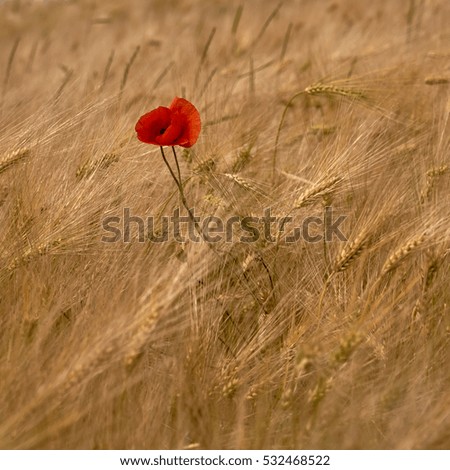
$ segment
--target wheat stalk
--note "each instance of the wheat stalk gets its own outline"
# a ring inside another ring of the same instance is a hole
[[[7,63],[5,76],[3,84],[3,96],[6,92],[8,83],[10,76],[11,71],[15,56],[21,39],[19,36],[15,41],[11,49]]]
[[[104,87],[107,81],[114,58],[115,51],[112,49],[109,57],[105,66],[105,68],[103,74],[103,78],[101,88],[105,88]]]
[[[201,71],[208,54],[209,49],[216,33],[217,28],[213,27],[203,49],[199,64],[197,70],[195,78],[195,83],[198,83],[200,74]]]
[[[130,58],[126,65],[122,79],[120,87],[120,92],[123,92],[124,89],[127,81],[130,70],[140,50],[141,46],[139,45],[134,49],[133,53]]]
[[[275,140],[274,151],[272,159],[272,183],[275,184],[275,178],[277,162],[277,156],[279,141],[281,133],[282,128],[287,114],[288,109],[292,106],[294,101],[300,96],[304,94],[303,89],[302,91],[295,93],[289,100],[285,105],[278,127],[276,136]]]
[[[254,40],[251,45],[251,48],[254,48],[258,43],[263,36],[267,29],[270,24],[275,17],[282,6],[283,2],[280,2],[271,13],[266,20],[258,34]]]

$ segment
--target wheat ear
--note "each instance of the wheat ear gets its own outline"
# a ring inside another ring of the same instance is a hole
[[[327,85],[320,83],[315,84],[305,88],[304,92],[309,95],[320,96],[332,96],[336,95],[354,99],[366,99],[366,95],[362,91],[349,88],[345,88],[337,87],[333,85]]]
[[[415,305],[413,311],[413,318],[419,317],[423,312],[425,308],[429,290],[436,276],[437,272],[439,268],[439,261],[438,257],[433,257],[429,259],[423,279],[422,288],[422,292]]]
[[[385,263],[382,269],[382,276],[394,270],[401,262],[404,259],[413,251],[421,245],[427,239],[425,231],[421,234],[413,238],[406,243],[395,251],[390,256]]]
[[[29,248],[22,253],[19,257],[15,257],[12,261],[6,268],[7,271],[11,273],[20,266],[27,264],[34,259],[49,253],[51,249],[57,247],[61,245],[62,241],[60,238],[51,242],[42,244],[36,247],[35,249]]]
[[[333,191],[338,183],[342,181],[341,177],[333,176],[335,177],[330,177],[313,185],[312,187],[304,191],[297,199],[294,204],[294,209],[298,209],[311,203],[318,198],[328,194]]]
[[[114,153],[108,153],[95,160],[90,160],[83,164],[79,166],[76,172],[76,177],[80,179],[85,178],[93,174],[96,170],[101,169],[106,169],[114,163],[119,160],[119,156]]]
[[[426,181],[425,186],[421,192],[420,197],[420,201],[422,204],[429,199],[432,191],[435,184],[436,178],[446,173],[449,169],[448,165],[444,165],[437,168],[433,168],[427,171],[426,176]]]
[[[30,152],[29,148],[21,148],[13,152],[8,153],[0,162],[0,174],[19,162],[29,157],[30,156]]]
[[[424,83],[428,85],[439,85],[448,84],[450,83],[450,79],[447,77],[429,77],[425,79]]]
[[[333,270],[334,273],[344,272],[354,260],[355,261],[366,247],[368,243],[368,237],[366,232],[361,232],[352,242],[348,243],[344,249],[341,252],[338,259],[336,261]]]
[[[127,352],[126,352],[124,360],[125,366],[131,368],[136,362],[140,356],[144,347],[147,342],[150,335],[153,332],[156,325],[159,314],[157,306],[152,306],[150,313],[141,321],[131,341]]]
[[[92,352],[85,360],[78,363],[69,371],[61,385],[60,395],[65,395],[73,388],[82,383],[89,380],[103,370],[109,367],[112,362],[113,357],[119,348],[115,340],[105,345],[96,347]]]
[[[248,180],[237,175],[228,173],[224,173],[223,176],[237,184],[239,186],[247,190],[254,192],[260,192],[260,191],[253,183]]]

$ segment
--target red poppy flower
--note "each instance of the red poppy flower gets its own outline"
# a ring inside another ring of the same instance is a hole
[[[193,104],[182,98],[175,97],[169,107],[159,107],[141,116],[136,124],[135,129],[137,133],[137,137],[141,142],[162,146],[173,146],[178,145],[184,147],[191,147],[197,141],[201,128],[201,122],[199,113]]]

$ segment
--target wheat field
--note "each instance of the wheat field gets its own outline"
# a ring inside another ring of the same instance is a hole
[[[448,449],[450,445],[450,313],[449,309],[450,165],[450,4],[444,0],[313,1],[131,0],[15,1],[0,3],[0,397],[0,448],[14,449]],[[321,224],[329,210],[345,219],[340,228],[345,237],[288,243],[279,231],[271,241],[262,236],[249,243],[236,236],[216,243],[173,240],[158,244],[132,226],[127,240],[105,243],[104,218],[121,217],[127,208],[133,216],[154,218],[156,235],[164,232],[163,217],[184,209],[157,147],[138,142],[133,127],[140,116],[158,106],[167,106],[174,96],[184,97],[196,105],[203,121],[199,142],[189,150],[178,149],[187,200],[200,217],[232,218],[261,217],[269,207],[274,217],[290,216],[299,225],[308,217],[318,222],[310,229],[320,238]]]

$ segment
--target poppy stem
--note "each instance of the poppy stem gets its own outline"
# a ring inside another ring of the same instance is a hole
[[[179,180],[181,187],[182,185],[182,181],[180,169],[176,152],[174,147],[172,145],[172,149],[174,157],[176,164],[178,176],[178,180]]]
[[[162,146],[160,146],[160,150],[164,161],[170,173],[176,184],[179,189],[180,193],[183,193],[180,180],[179,182],[171,167],[167,160]]]
[[[197,220],[188,205],[185,197],[184,190],[181,177],[181,173],[176,153],[174,148],[172,146],[178,173],[178,179],[176,176],[167,160],[162,146],[160,146],[161,153],[164,161],[169,170],[169,171],[177,186],[180,194],[181,201],[187,212],[196,230],[202,239],[206,241],[204,234]]]

